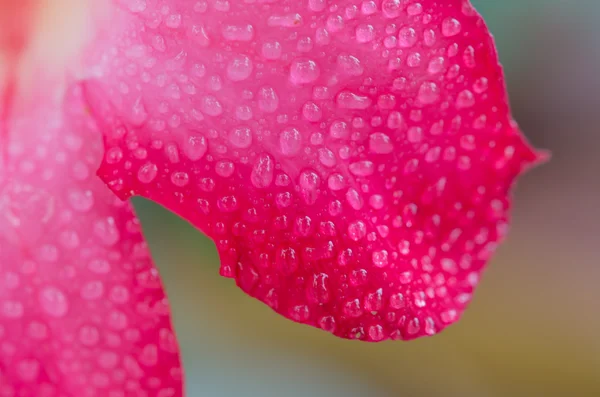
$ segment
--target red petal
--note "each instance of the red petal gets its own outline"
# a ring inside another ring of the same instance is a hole
[[[102,155],[101,139],[84,110],[79,93],[73,93],[66,102],[67,112],[60,114],[61,102],[53,99],[43,84],[36,84],[44,97],[29,104],[26,111],[17,105],[8,126],[8,139],[0,142],[9,157],[0,166],[0,395],[26,397],[71,396],[152,396],[169,397],[182,396],[182,376],[178,348],[171,324],[169,306],[156,269],[153,265],[137,219],[130,205],[117,199],[94,174]]]
[[[537,157],[525,143],[509,113],[504,82],[492,40],[481,17],[463,0],[305,1],[200,2],[172,1],[129,1],[113,18],[112,43],[94,55],[107,67],[96,80],[86,83],[88,99],[104,129],[107,152],[99,174],[123,199],[135,193],[153,199],[186,218],[214,239],[221,256],[223,276],[234,277],[241,288],[288,318],[322,328],[341,337],[377,341],[390,338],[407,339],[433,334],[457,320],[470,300],[483,268],[506,231],[509,190],[516,176]],[[120,20],[129,28],[115,34]]]

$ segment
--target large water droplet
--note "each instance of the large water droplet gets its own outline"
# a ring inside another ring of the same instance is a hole
[[[231,130],[228,137],[230,142],[233,147],[241,149],[245,149],[251,146],[252,142],[252,131],[247,127],[236,127]]]
[[[279,98],[274,88],[270,87],[263,87],[258,90],[258,104],[260,109],[265,112],[270,113],[275,112],[279,105]]]
[[[67,312],[69,307],[68,300],[66,296],[62,291],[57,288],[49,286],[42,289],[40,292],[39,298],[40,304],[45,313],[53,317],[61,317],[65,316]]]
[[[137,175],[139,181],[146,184],[152,182],[155,178],[157,175],[158,169],[156,165],[152,163],[146,163],[139,168]]]
[[[273,180],[274,172],[274,163],[272,158],[267,154],[263,154],[258,157],[255,163],[252,170],[251,177],[251,182],[255,187],[260,188],[265,188],[270,186]]]
[[[356,41],[359,43],[366,43],[372,41],[375,37],[375,30],[373,26],[368,24],[362,24],[356,27]]]
[[[368,109],[371,104],[371,99],[365,96],[361,95],[348,91],[343,91],[338,94],[336,99],[336,103],[340,108],[344,109],[363,110]]]
[[[281,44],[277,41],[268,41],[262,44],[262,53],[263,57],[269,60],[276,60],[280,58],[282,54],[282,48]]]
[[[227,66],[227,75],[230,80],[235,81],[242,81],[248,78],[252,74],[253,66],[252,62],[250,58],[244,55],[240,55],[232,59]]]
[[[246,42],[252,40],[254,36],[254,27],[250,24],[245,24],[241,25],[228,25],[223,27],[222,34],[226,41],[242,41]]]
[[[293,156],[297,154],[301,150],[302,146],[302,138],[300,133],[297,129],[292,127],[288,127],[282,131],[279,141],[280,143],[280,149],[282,153],[287,156]]]
[[[208,147],[207,141],[205,137],[200,135],[192,135],[188,137],[183,146],[183,151],[188,158],[193,161],[197,161],[203,157],[207,151]]]
[[[348,236],[354,241],[358,241],[365,237],[366,235],[367,229],[365,223],[361,221],[355,221],[351,223],[350,223],[348,227]]]
[[[442,34],[447,37],[451,37],[456,35],[460,33],[461,29],[461,25],[460,23],[457,19],[453,18],[447,18],[443,20],[442,25]]]
[[[439,89],[436,83],[432,82],[423,82],[419,88],[418,95],[418,100],[424,104],[432,104],[436,102],[439,98],[440,94]]]
[[[316,81],[320,75],[320,70],[316,62],[312,60],[293,60],[290,71],[290,81],[295,84],[308,84],[312,83]]]
[[[399,47],[404,48],[408,48],[413,47],[416,43],[418,39],[416,31],[411,27],[404,27],[399,30],[398,36],[398,43]]]
[[[344,54],[340,54],[337,59],[338,69],[341,73],[350,76],[359,76],[363,74],[364,70],[359,59],[351,55]]]
[[[371,152],[379,154],[388,154],[393,152],[394,146],[390,139],[388,135],[383,133],[379,132],[378,133],[374,133],[370,135],[369,140],[369,148]]]

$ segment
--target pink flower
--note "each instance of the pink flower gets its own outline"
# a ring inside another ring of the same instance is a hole
[[[17,51],[10,52],[8,72],[2,82],[0,133],[0,396],[15,397],[88,396],[108,397],[133,396],[173,397],[182,395],[182,373],[178,347],[171,323],[170,311],[157,270],[153,265],[137,219],[130,204],[117,199],[95,174],[103,155],[101,136],[85,108],[79,87],[63,93],[67,84],[62,76],[49,73],[49,60],[34,59],[29,65],[44,65],[35,68],[34,79],[28,84],[17,73],[15,62],[19,61],[29,39],[27,32],[17,32],[22,44]]]
[[[47,90],[10,119],[8,162],[2,169],[4,214],[0,255],[6,280],[0,291],[1,324],[14,349],[0,356],[0,373],[20,387],[35,374],[31,388],[39,394],[44,382],[60,391],[77,392],[90,383],[99,394],[102,387],[124,390],[130,383],[152,395],[181,395],[179,362],[165,299],[129,205],[116,202],[93,175],[96,163],[102,161],[98,174],[122,200],[136,194],[155,200],[191,222],[214,240],[221,258],[221,275],[234,278],[242,289],[290,319],[321,328],[341,337],[365,340],[408,339],[435,334],[458,319],[468,304],[484,267],[507,230],[510,190],[517,176],[541,158],[527,145],[510,115],[504,82],[492,40],[481,18],[466,0],[301,1],[253,0],[242,1],[116,0],[93,43],[85,52],[86,76],[80,87],[69,90],[63,104],[53,101]],[[84,343],[81,327],[94,327],[98,339],[92,347]],[[95,140],[98,129],[104,136],[104,156]],[[84,100],[95,122],[84,111]]]

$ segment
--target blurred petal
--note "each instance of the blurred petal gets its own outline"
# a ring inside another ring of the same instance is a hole
[[[502,73],[491,37],[483,21],[467,1],[289,1],[206,2],[133,0],[118,2],[103,49],[100,42],[90,58],[100,62],[95,78],[85,83],[87,97],[105,135],[106,155],[98,173],[122,199],[136,194],[155,200],[191,222],[215,240],[221,259],[221,275],[235,278],[238,286],[288,318],[322,328],[341,337],[378,341],[389,338],[408,339],[434,334],[457,320],[468,304],[483,268],[507,230],[509,191],[517,175],[537,159],[510,117]]]
[[[11,0],[0,0],[0,52],[6,51],[12,53],[17,53],[23,50],[31,34],[31,29],[35,15],[36,5],[36,1],[32,0],[21,0],[17,1]]]
[[[38,97],[25,104],[17,103],[7,126],[8,135],[0,143],[8,155],[0,166],[0,395],[26,397],[67,396],[150,396],[173,397],[182,395],[182,375],[178,347],[171,324],[169,307],[157,270],[153,265],[137,219],[129,203],[119,201],[94,174],[102,155],[102,139],[84,109],[79,92],[69,92],[62,112],[62,93],[38,80],[35,85]]]

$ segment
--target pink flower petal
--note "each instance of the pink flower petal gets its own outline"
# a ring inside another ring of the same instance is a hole
[[[367,340],[408,339],[434,334],[457,320],[468,304],[484,266],[507,231],[508,193],[517,175],[538,159],[510,117],[502,73],[491,37],[482,19],[465,0],[303,1],[133,1],[120,2],[106,47],[90,56],[102,62],[99,77],[86,83],[87,98],[105,133],[106,153],[99,174],[122,199],[135,194],[156,200],[193,223],[214,240],[221,257],[221,275],[235,278],[238,286],[288,318],[324,329],[341,337]]]
[[[38,96],[24,107],[18,103],[6,125],[8,134],[0,143],[6,156],[0,166],[0,396],[28,397],[73,396],[142,396],[171,397],[182,396],[182,375],[178,347],[171,323],[169,306],[157,271],[153,265],[137,219],[130,205],[117,199],[94,174],[102,156],[101,138],[83,107],[79,91],[68,95],[65,114],[60,111],[62,101],[55,99],[57,91],[37,82]]]

